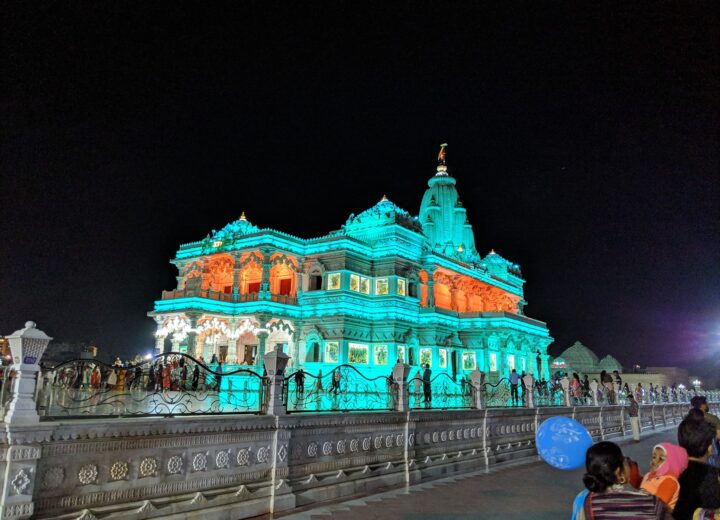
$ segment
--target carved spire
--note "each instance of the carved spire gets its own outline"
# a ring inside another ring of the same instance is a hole
[[[244,211],[242,211],[240,216],[239,219],[239,220],[243,221],[247,221],[247,219]]]
[[[438,159],[437,174],[435,175],[447,175],[446,154],[446,147],[448,146],[447,142],[440,145],[440,150],[438,155]]]

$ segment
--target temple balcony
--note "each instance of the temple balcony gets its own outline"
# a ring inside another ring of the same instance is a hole
[[[163,291],[161,300],[172,300],[184,298],[204,298],[217,301],[232,303],[238,303],[255,302],[261,299],[258,292],[242,294],[236,294],[210,290],[188,289],[182,289],[178,290]],[[282,304],[291,305],[298,305],[297,297],[279,294],[270,294],[270,301]]]

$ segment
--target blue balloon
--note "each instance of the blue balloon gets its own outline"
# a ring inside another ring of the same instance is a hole
[[[536,432],[536,443],[538,452],[541,458],[550,465],[561,470],[574,470],[584,465],[587,449],[593,445],[592,437],[582,424],[568,417],[558,416],[543,421]]]

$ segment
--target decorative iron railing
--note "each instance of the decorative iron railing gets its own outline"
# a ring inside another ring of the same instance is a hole
[[[430,379],[429,383],[425,383],[419,373],[415,377],[407,381],[407,387],[409,407],[417,409],[423,408],[430,409],[457,409],[473,407],[473,388],[470,382],[463,379],[459,382],[454,381],[451,376],[446,373],[441,373]]]
[[[215,291],[207,289],[177,289],[179,290],[162,291],[162,300],[168,300],[192,297],[197,297],[227,302],[234,302],[241,303],[258,301],[259,297],[259,293],[255,292],[238,294]],[[280,294],[271,294],[270,299],[275,302],[292,305],[297,305],[297,298],[292,296]]]
[[[385,376],[369,377],[362,374],[356,367],[349,365],[339,365],[327,373],[312,374],[303,370],[296,370],[285,377],[283,385],[283,400],[289,413],[302,412],[317,412],[390,410],[394,409],[397,392],[395,385],[390,378]]]
[[[128,368],[108,365],[98,361],[81,359],[65,362],[50,370],[43,371],[38,382],[36,400],[40,418],[55,418],[79,416],[106,416],[110,417],[195,415],[214,414],[257,414],[262,412],[267,379],[250,369],[242,368],[227,372],[217,371],[197,359],[182,353],[166,353]]]
[[[565,406],[564,392],[562,387],[558,382],[557,384],[550,382],[540,381],[536,381],[532,387],[534,405],[538,407],[559,406]],[[586,404],[578,400],[574,401],[570,401],[572,405],[575,401],[579,405]]]

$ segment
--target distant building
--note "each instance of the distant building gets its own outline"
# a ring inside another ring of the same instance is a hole
[[[64,362],[76,359],[94,359],[97,355],[97,347],[93,343],[64,341],[60,342],[51,341],[41,360],[43,365],[49,365],[53,366]]]
[[[639,383],[648,388],[650,384],[662,386],[683,385],[688,386],[689,382],[688,370],[677,367],[649,367],[642,369],[635,367],[629,371],[625,371],[619,361],[611,355],[607,355],[601,359],[591,350],[577,340],[573,345],[564,351],[557,357],[552,359],[550,369],[552,374],[567,374],[571,376],[576,372],[581,378],[586,375],[591,379],[599,379],[600,373],[604,370],[610,373],[617,370],[621,375],[622,381],[633,388]]]

